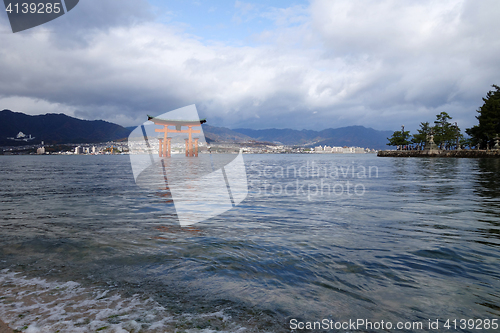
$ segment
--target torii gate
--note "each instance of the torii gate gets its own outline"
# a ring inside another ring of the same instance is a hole
[[[194,138],[194,148],[193,145],[193,141],[192,134],[201,133],[201,131],[191,129],[194,127],[199,127],[206,122],[206,119],[200,119],[199,121],[169,120],[152,117],[148,115],[148,120],[153,122],[156,125],[163,126],[163,129],[155,129],[155,132],[160,132],[164,133],[164,137],[159,139],[159,157],[171,157],[171,138],[168,137],[168,133],[189,133],[189,138],[185,140],[186,147],[185,152],[186,157],[191,156],[198,157],[198,142],[199,138]],[[186,130],[182,130],[182,126],[186,126],[189,128]],[[169,129],[168,126],[175,126],[175,129]]]

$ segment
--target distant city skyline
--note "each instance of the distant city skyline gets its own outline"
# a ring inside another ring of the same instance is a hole
[[[499,84],[500,62],[499,19],[500,3],[493,0],[480,1],[448,0],[437,2],[339,0],[287,1],[189,1],[167,2],[156,0],[85,0],[69,13],[49,23],[15,34],[11,32],[6,13],[0,14],[0,41],[3,50],[0,55],[0,108],[30,114],[61,113],[88,120],[101,119],[129,127],[142,123],[148,114],[155,115],[196,103],[201,117],[206,117],[211,125],[230,128],[268,129],[272,128],[311,129],[319,130],[359,125],[380,130],[399,130],[402,124],[414,133],[420,122],[435,120],[435,114],[447,111],[463,130],[476,124],[475,113],[492,84]]]

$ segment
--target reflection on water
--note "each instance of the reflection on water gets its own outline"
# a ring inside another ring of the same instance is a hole
[[[490,199],[494,199],[498,197],[500,192],[500,160],[496,159],[482,159],[478,160],[477,167],[477,172],[474,174],[477,180],[478,185],[476,189],[478,195],[482,197],[486,200]],[[496,200],[492,200],[491,203],[497,207],[498,201]]]
[[[240,203],[246,198],[248,191],[245,168],[242,153],[238,155],[226,154],[207,154],[192,158],[180,156],[164,158],[147,166],[143,162],[138,168],[137,159],[142,158],[144,162],[147,157],[135,156],[131,158],[131,165],[134,170],[134,177],[138,186],[147,189],[160,191],[159,195],[166,198],[165,202],[174,204],[179,223],[184,226],[201,222],[221,214],[229,210]]]
[[[132,301],[135,294],[162,307],[165,314],[185,329],[215,329],[222,321],[230,332],[245,326],[250,331],[289,331],[287,323],[290,318],[313,321],[327,318],[338,321],[360,318],[389,321],[422,321],[452,318],[492,318],[500,316],[500,263],[499,246],[500,227],[498,199],[499,165],[498,160],[419,158],[377,158],[372,155],[245,155],[250,192],[242,203],[221,215],[190,227],[179,227],[167,188],[150,190],[136,186],[126,156],[2,156],[0,160],[0,201],[1,209],[0,268],[22,273],[27,279],[40,278],[62,284],[72,280],[84,288],[98,288]],[[325,185],[348,184],[362,185],[365,190],[362,195],[345,192],[312,194],[306,190]],[[304,171],[312,164],[329,171],[318,176],[280,172],[291,166]],[[133,308],[158,322],[150,304],[138,302]],[[0,318],[20,320],[15,312],[0,312]],[[376,166],[377,173],[363,177],[359,170]],[[203,316],[214,313],[213,321],[202,320]],[[129,327],[131,318],[127,317],[120,327]],[[279,191],[299,184],[299,190]]]

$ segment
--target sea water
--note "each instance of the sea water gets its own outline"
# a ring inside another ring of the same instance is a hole
[[[14,328],[30,332],[288,332],[311,326],[311,331],[380,331],[375,325],[391,323],[384,331],[444,331],[447,319],[451,331],[477,331],[479,325],[500,317],[500,159],[378,158],[372,154],[272,154],[266,155],[244,155],[250,194],[241,204],[221,215],[188,227],[179,227],[172,199],[166,191],[140,188],[135,184],[128,156],[0,156],[0,318]],[[366,324],[355,328],[342,326],[356,321]],[[397,330],[398,322],[408,326]]]

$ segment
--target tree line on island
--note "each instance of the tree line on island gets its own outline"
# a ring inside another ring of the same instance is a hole
[[[442,112],[437,115],[433,126],[428,122],[421,122],[416,134],[410,134],[410,131],[405,131],[403,126],[401,131],[395,131],[389,139],[388,146],[396,146],[400,149],[422,150],[431,137],[440,149],[455,149],[468,147],[470,149],[488,149],[494,145],[500,133],[500,86],[493,85],[494,90],[489,91],[483,100],[484,104],[476,111],[480,114],[475,117],[478,119],[479,124],[465,130],[467,137],[463,135],[456,122],[455,123],[449,122],[453,118],[446,112]]]

